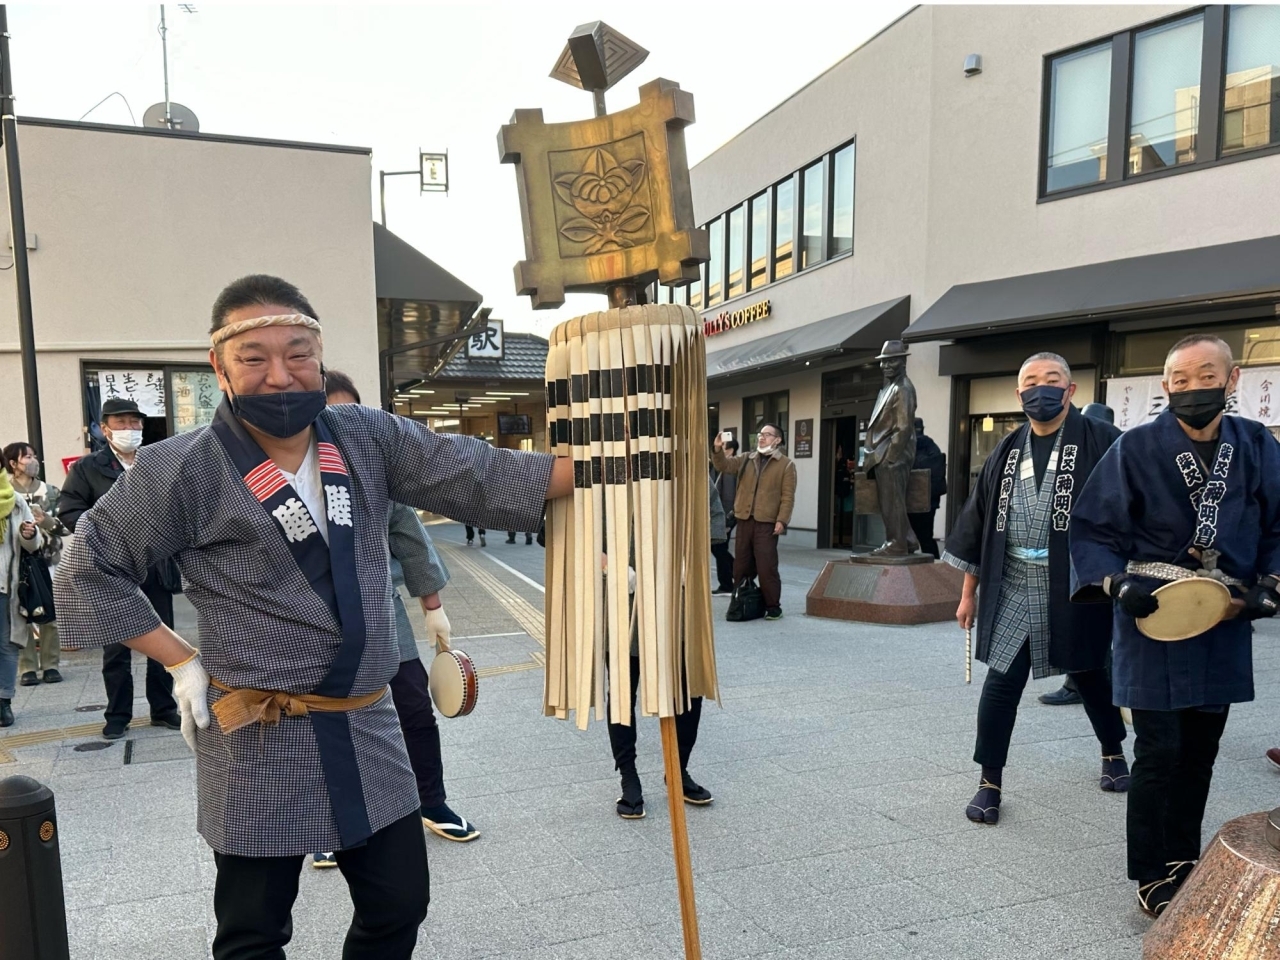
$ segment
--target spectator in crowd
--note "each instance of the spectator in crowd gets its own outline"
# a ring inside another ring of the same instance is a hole
[[[713,444],[713,464],[720,473],[734,475],[738,480],[733,512],[738,521],[733,576],[735,584],[750,576],[758,575],[765,604],[767,621],[782,619],[780,576],[778,566],[778,538],[785,533],[794,508],[796,473],[795,465],[783,452],[785,441],[781,427],[771,423],[762,424],[758,432],[757,449],[746,455],[729,457],[725,455],[723,438],[717,435]]]
[[[141,445],[144,419],[135,401],[110,397],[103,404],[99,423],[109,446],[77,461],[68,474],[58,503],[58,518],[74,533],[80,520],[134,464],[137,450]],[[108,701],[104,716],[103,738],[110,740],[121,739],[132,720],[134,693],[131,648],[115,642],[104,647],[102,672]],[[149,703],[152,726],[181,730],[181,719],[172,692],[174,679],[159,662],[148,658],[146,669],[146,696]],[[174,628],[173,594],[181,591],[180,575],[173,561],[168,560],[151,568],[141,588],[165,627]]]
[[[481,836],[472,822],[454,812],[446,803],[439,731],[431,700],[426,669],[421,660],[413,629],[398,588],[403,587],[422,604],[429,642],[447,649],[451,628],[438,593],[448,582],[449,574],[414,509],[402,504],[392,504],[389,515],[388,538],[393,591],[392,595],[401,665],[389,684],[417,786],[424,825],[436,835],[457,842],[468,842]],[[325,385],[328,404],[361,403],[360,395],[351,378],[339,370],[326,370]],[[312,865],[318,869],[339,866],[333,852],[313,853]]]
[[[731,536],[737,523],[734,513],[734,503],[738,482],[738,475],[722,473],[717,471],[715,475],[715,488],[720,497],[726,520],[726,530]],[[735,440],[729,440],[724,443],[724,449],[727,456],[736,457],[739,451],[739,443]]]
[[[733,574],[734,559],[728,545],[728,530],[725,511],[720,494],[714,482],[715,476],[712,470],[713,475],[709,490],[711,549],[716,562],[717,585],[713,592],[713,596],[724,596],[731,595],[734,587]]]
[[[45,540],[25,499],[17,495],[6,471],[0,471],[0,727],[10,727],[14,722],[11,702],[15,694],[15,686],[22,644],[15,642],[14,637],[22,637],[27,626],[18,609],[18,592],[22,551],[37,553]]]
[[[930,508],[928,512],[908,514],[908,520],[920,543],[922,551],[930,554],[936,559],[940,559],[940,551],[934,534],[936,513],[939,508],[941,497],[947,493],[946,474],[946,457],[934,440],[924,434],[924,422],[918,416],[914,421],[917,444],[913,470],[927,469],[930,473]]]
[[[16,493],[26,501],[45,538],[40,555],[52,572],[60,556],[63,536],[68,532],[57,516],[57,506],[60,494],[59,488],[40,479],[40,459],[34,448],[25,441],[7,445],[3,451],[4,464]],[[56,621],[36,625],[24,624],[24,634],[27,639],[19,664],[22,686],[33,686],[41,682],[56,683],[63,679],[58,669],[60,661],[60,641]]]

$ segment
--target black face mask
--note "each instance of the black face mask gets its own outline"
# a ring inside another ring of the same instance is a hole
[[[1169,398],[1169,407],[1178,419],[1193,429],[1202,429],[1210,424],[1226,407],[1226,388],[1210,388],[1170,393]]]
[[[1067,388],[1049,385],[1039,385],[1022,390],[1020,397],[1023,408],[1028,417],[1039,422],[1050,422],[1063,412]]]

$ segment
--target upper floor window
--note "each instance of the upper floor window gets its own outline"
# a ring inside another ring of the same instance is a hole
[[[824,259],[823,242],[823,161],[819,161],[804,169],[802,176],[802,193],[803,201],[802,238],[800,269],[807,268]]]
[[[769,195],[767,191],[754,197],[750,203],[750,234],[749,251],[750,265],[749,288],[754,290],[768,282],[769,237]]]
[[[1111,70],[1111,46],[1109,42],[1052,59],[1050,68],[1046,165],[1046,190],[1050,192],[1105,180]]]
[[[854,144],[850,143],[836,152],[832,157],[831,196],[830,255],[834,256],[852,251],[853,247],[854,180]]]
[[[776,185],[774,192],[775,197],[774,212],[774,239],[775,279],[780,279],[791,274],[794,270],[793,253],[795,234],[795,191],[794,178],[790,178]]]
[[[707,265],[707,282],[706,287],[708,307],[718,304],[723,299],[722,292],[722,285],[724,266],[724,218],[720,217],[712,221],[708,226],[710,245],[710,258]]]
[[[1129,133],[1129,173],[1138,174],[1194,162],[1197,158],[1197,145],[1200,116],[1200,91],[1204,19],[1202,14],[1137,33],[1134,41]]]
[[[1258,153],[1280,151],[1280,7],[1209,5],[1194,11],[1117,34],[1084,47],[1046,58],[1040,189],[1042,196],[1073,193],[1120,185],[1124,181],[1206,168],[1251,150]]]
[[[1232,5],[1228,17],[1223,113],[1222,150],[1224,155],[1280,143],[1280,6]]]
[[[744,257],[744,230],[745,208],[741,205],[727,213],[727,247],[728,255],[727,268],[728,298],[740,296],[745,290]]]

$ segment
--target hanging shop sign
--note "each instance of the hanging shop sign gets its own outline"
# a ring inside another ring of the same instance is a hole
[[[166,415],[166,394],[163,369],[139,370],[118,369],[98,371],[100,398],[103,402],[109,399],[125,399],[134,400],[144,417],[162,417]]]
[[[704,321],[704,335],[708,337],[723,333],[749,323],[768,318],[771,314],[771,301],[765,300],[738,310],[722,312],[714,318]]]
[[[1161,386],[1162,376],[1158,375],[1114,378],[1107,380],[1106,404],[1114,410],[1116,427],[1123,431],[1155,419],[1167,407],[1167,399]],[[1241,368],[1237,389],[1228,399],[1226,413],[1256,420],[1270,427],[1280,426],[1280,366]]]

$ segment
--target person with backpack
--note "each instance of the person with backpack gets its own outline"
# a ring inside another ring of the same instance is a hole
[[[16,493],[28,503],[37,525],[45,536],[45,542],[39,553],[40,561],[45,564],[50,577],[61,553],[63,537],[69,532],[56,515],[60,494],[59,487],[41,480],[39,455],[28,442],[15,442],[3,449],[4,465]],[[62,682],[59,669],[61,647],[56,619],[40,623],[27,622],[23,635],[29,636],[19,662],[20,682],[23,686]]]
[[[41,549],[45,539],[26,500],[17,494],[12,485],[7,471],[0,471],[0,727],[10,727],[14,722],[11,702],[14,696],[20,655],[26,641],[26,624],[20,612],[19,597],[23,552],[33,556]]]
[[[920,543],[922,552],[929,553],[936,559],[940,559],[940,551],[934,534],[936,513],[939,508],[941,497],[947,493],[946,472],[946,457],[935,441],[924,434],[924,424],[922,418],[916,417],[914,423],[917,444],[913,470],[926,469],[930,471],[930,509],[926,512],[908,514],[908,520]]]

